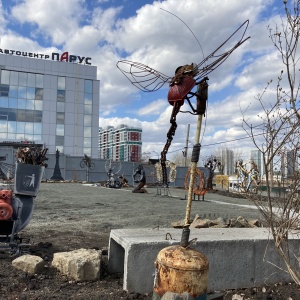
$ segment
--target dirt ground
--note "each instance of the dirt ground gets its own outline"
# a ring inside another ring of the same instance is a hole
[[[170,227],[170,223],[184,218],[186,201],[184,199],[186,191],[173,189],[169,193],[165,194],[153,188],[148,188],[149,194],[132,194],[130,189],[124,190],[107,189],[98,186],[84,185],[77,183],[42,183],[39,193],[36,198],[33,216],[28,226],[21,232],[21,236],[30,238],[29,253],[42,257],[47,263],[43,271],[39,274],[29,275],[12,267],[11,262],[14,258],[4,251],[0,251],[0,299],[6,300],[19,299],[25,300],[42,299],[90,299],[112,300],[127,299],[153,299],[151,294],[128,293],[122,289],[122,274],[109,274],[107,270],[107,254],[110,230],[116,228],[146,228],[158,226],[165,227]],[[101,279],[93,282],[76,282],[67,278],[51,267],[53,253],[74,250],[79,248],[94,249],[102,250],[103,258],[101,269]],[[193,201],[193,214],[198,214],[213,218],[221,216],[230,217],[242,215],[246,218],[258,218],[259,214],[256,210],[244,207],[233,209],[228,205],[221,206],[221,202],[252,204],[246,199],[228,197],[224,195],[218,195],[214,194],[205,195],[205,201]],[[300,299],[300,292],[299,287],[292,283],[279,283],[272,286],[253,287],[249,289],[218,291],[224,295],[224,300],[244,300],[248,299],[267,300],[295,300]]]

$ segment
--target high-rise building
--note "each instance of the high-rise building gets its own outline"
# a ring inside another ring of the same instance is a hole
[[[287,164],[286,166],[287,172],[287,176],[289,177],[294,175],[296,163],[296,151],[294,150],[291,150],[289,151],[286,152],[287,161],[286,159]]]
[[[126,125],[122,124],[115,128],[112,126],[108,126],[104,129],[100,127],[99,130],[99,153],[101,159],[110,159],[118,161],[122,161],[137,162],[141,159],[142,151],[142,129],[140,128],[130,127]]]
[[[257,168],[261,176],[263,176],[265,173],[265,168],[263,162],[263,154],[260,150],[256,149],[258,150],[251,150],[251,155],[250,159],[257,165]]]
[[[283,177],[288,177],[293,176],[296,168],[297,157],[296,156],[296,150],[289,150],[285,149],[281,154],[281,172]]]
[[[58,150],[66,155],[77,156],[87,155],[98,158],[99,99],[99,80],[97,80],[97,67],[91,65],[91,58],[80,57],[74,55],[54,53],[48,55],[14,50],[0,49],[0,143],[25,142],[42,144],[47,148],[49,153],[54,153]]]
[[[234,165],[234,152],[233,150],[225,149],[221,149],[220,151],[220,155],[221,154],[219,158],[220,158],[221,162],[224,166],[224,171],[223,171],[225,175],[230,175],[234,174],[235,170]]]

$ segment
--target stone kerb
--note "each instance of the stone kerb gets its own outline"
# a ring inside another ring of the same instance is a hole
[[[192,247],[207,256],[209,263],[209,290],[217,290],[243,288],[275,283],[280,281],[287,282],[291,281],[289,274],[280,269],[284,267],[275,249],[267,228],[204,228],[200,229],[191,229],[190,240],[197,237],[197,241]],[[110,235],[109,250],[109,270],[111,273],[120,272],[124,272],[123,289],[133,292],[146,293],[153,291],[154,273],[155,273],[154,262],[159,251],[168,246],[180,243],[182,230],[170,228],[171,229],[122,229],[112,230]],[[297,258],[299,255],[299,237],[294,237],[290,242],[291,249]]]

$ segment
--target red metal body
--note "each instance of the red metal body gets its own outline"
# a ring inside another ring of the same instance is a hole
[[[170,87],[168,94],[168,100],[171,105],[174,105],[175,102],[179,102],[179,104],[181,107],[184,103],[185,98],[187,95],[192,89],[195,86],[196,82],[194,78],[190,76],[186,75],[184,75],[180,84],[175,84],[171,86]]]

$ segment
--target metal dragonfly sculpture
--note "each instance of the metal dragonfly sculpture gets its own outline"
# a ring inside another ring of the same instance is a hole
[[[164,185],[168,187],[166,164],[166,156],[177,127],[176,117],[185,101],[186,100],[192,111],[181,111],[190,113],[194,115],[205,115],[208,85],[206,81],[208,80],[208,75],[222,64],[230,55],[230,54],[251,37],[244,37],[250,21],[246,20],[243,24],[238,27],[225,41],[198,64],[193,63],[178,67],[175,71],[175,76],[168,76],[144,64],[127,60],[121,60],[117,62],[117,67],[127,78],[133,85],[142,91],[147,92],[153,92],[159,90],[167,83],[169,84],[168,101],[173,108],[170,120],[171,125],[167,135],[167,141],[161,153],[162,176]],[[239,33],[241,35],[237,42],[230,48],[225,51],[225,45],[235,37]],[[193,106],[190,100],[193,96],[197,98],[196,107]],[[193,92],[194,87],[197,87],[197,91]],[[200,152],[199,146],[198,157]]]

